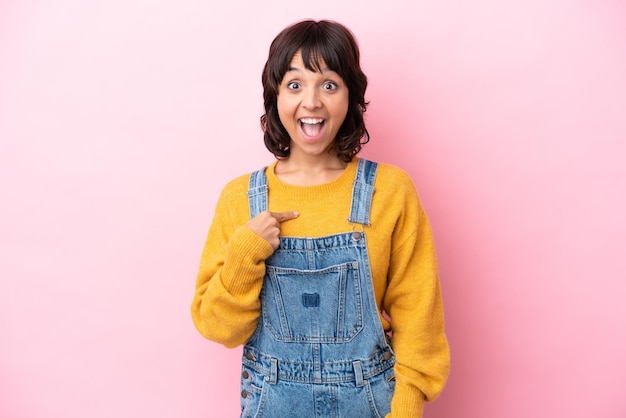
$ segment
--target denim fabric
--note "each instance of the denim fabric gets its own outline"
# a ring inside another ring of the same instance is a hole
[[[373,188],[377,168],[377,164],[366,160],[360,159],[357,168],[357,172],[353,188],[351,211],[349,221],[353,223],[358,223],[370,226],[369,215],[374,187]]]
[[[315,238],[281,237],[279,248],[266,261],[266,272],[261,293],[261,314],[256,330],[244,348],[242,360],[241,399],[243,418],[334,417],[384,417],[389,411],[395,383],[393,376],[394,356],[382,328],[375,300],[365,234],[362,230]],[[368,225],[374,181],[377,167],[375,163],[360,158],[354,183],[349,223]],[[263,169],[252,174],[248,191],[251,217],[267,209],[267,182]]]

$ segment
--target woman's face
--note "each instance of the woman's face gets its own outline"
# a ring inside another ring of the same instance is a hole
[[[348,89],[342,78],[336,72],[329,70],[323,60],[320,61],[321,72],[316,72],[306,69],[299,51],[292,58],[289,69],[285,74],[278,89],[277,106],[280,120],[290,136],[290,157],[301,155],[316,156],[324,154],[333,146],[335,138],[347,114],[349,102],[349,94]]]

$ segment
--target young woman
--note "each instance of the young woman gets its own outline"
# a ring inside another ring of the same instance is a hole
[[[449,355],[432,232],[410,177],[403,171],[391,165],[379,164],[355,157],[369,137],[364,124],[366,77],[360,67],[358,46],[349,29],[332,21],[303,21],[286,28],[273,40],[262,76],[265,112],[261,119],[266,146],[277,159],[267,167],[229,182],[221,194],[202,255],[192,307],[193,322],[203,336],[229,347],[243,346],[241,386],[242,417],[421,417],[424,400],[432,400],[441,392],[449,371]]]

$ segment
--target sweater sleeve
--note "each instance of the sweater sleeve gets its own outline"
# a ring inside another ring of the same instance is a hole
[[[196,282],[196,289],[191,308],[192,318],[197,329],[204,337],[231,348],[245,343],[255,330],[260,312],[259,294],[262,286],[265,269],[265,259],[272,254],[273,249],[269,243],[247,227],[247,196],[241,187],[234,187],[233,182],[226,187],[220,196],[202,254]]]
[[[424,401],[433,401],[442,390],[449,374],[449,348],[444,329],[444,318],[435,248],[430,223],[420,203],[412,181],[408,181],[406,189],[404,207],[398,218],[392,240],[392,249],[388,279],[388,287],[382,304],[391,319],[392,337],[392,347],[396,355],[397,362],[395,367],[396,389],[392,403],[392,417],[397,418],[421,418]]]

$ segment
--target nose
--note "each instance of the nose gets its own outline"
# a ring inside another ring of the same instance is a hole
[[[315,109],[321,107],[320,94],[317,88],[312,87],[307,89],[303,93],[302,102],[302,106],[307,109]]]

